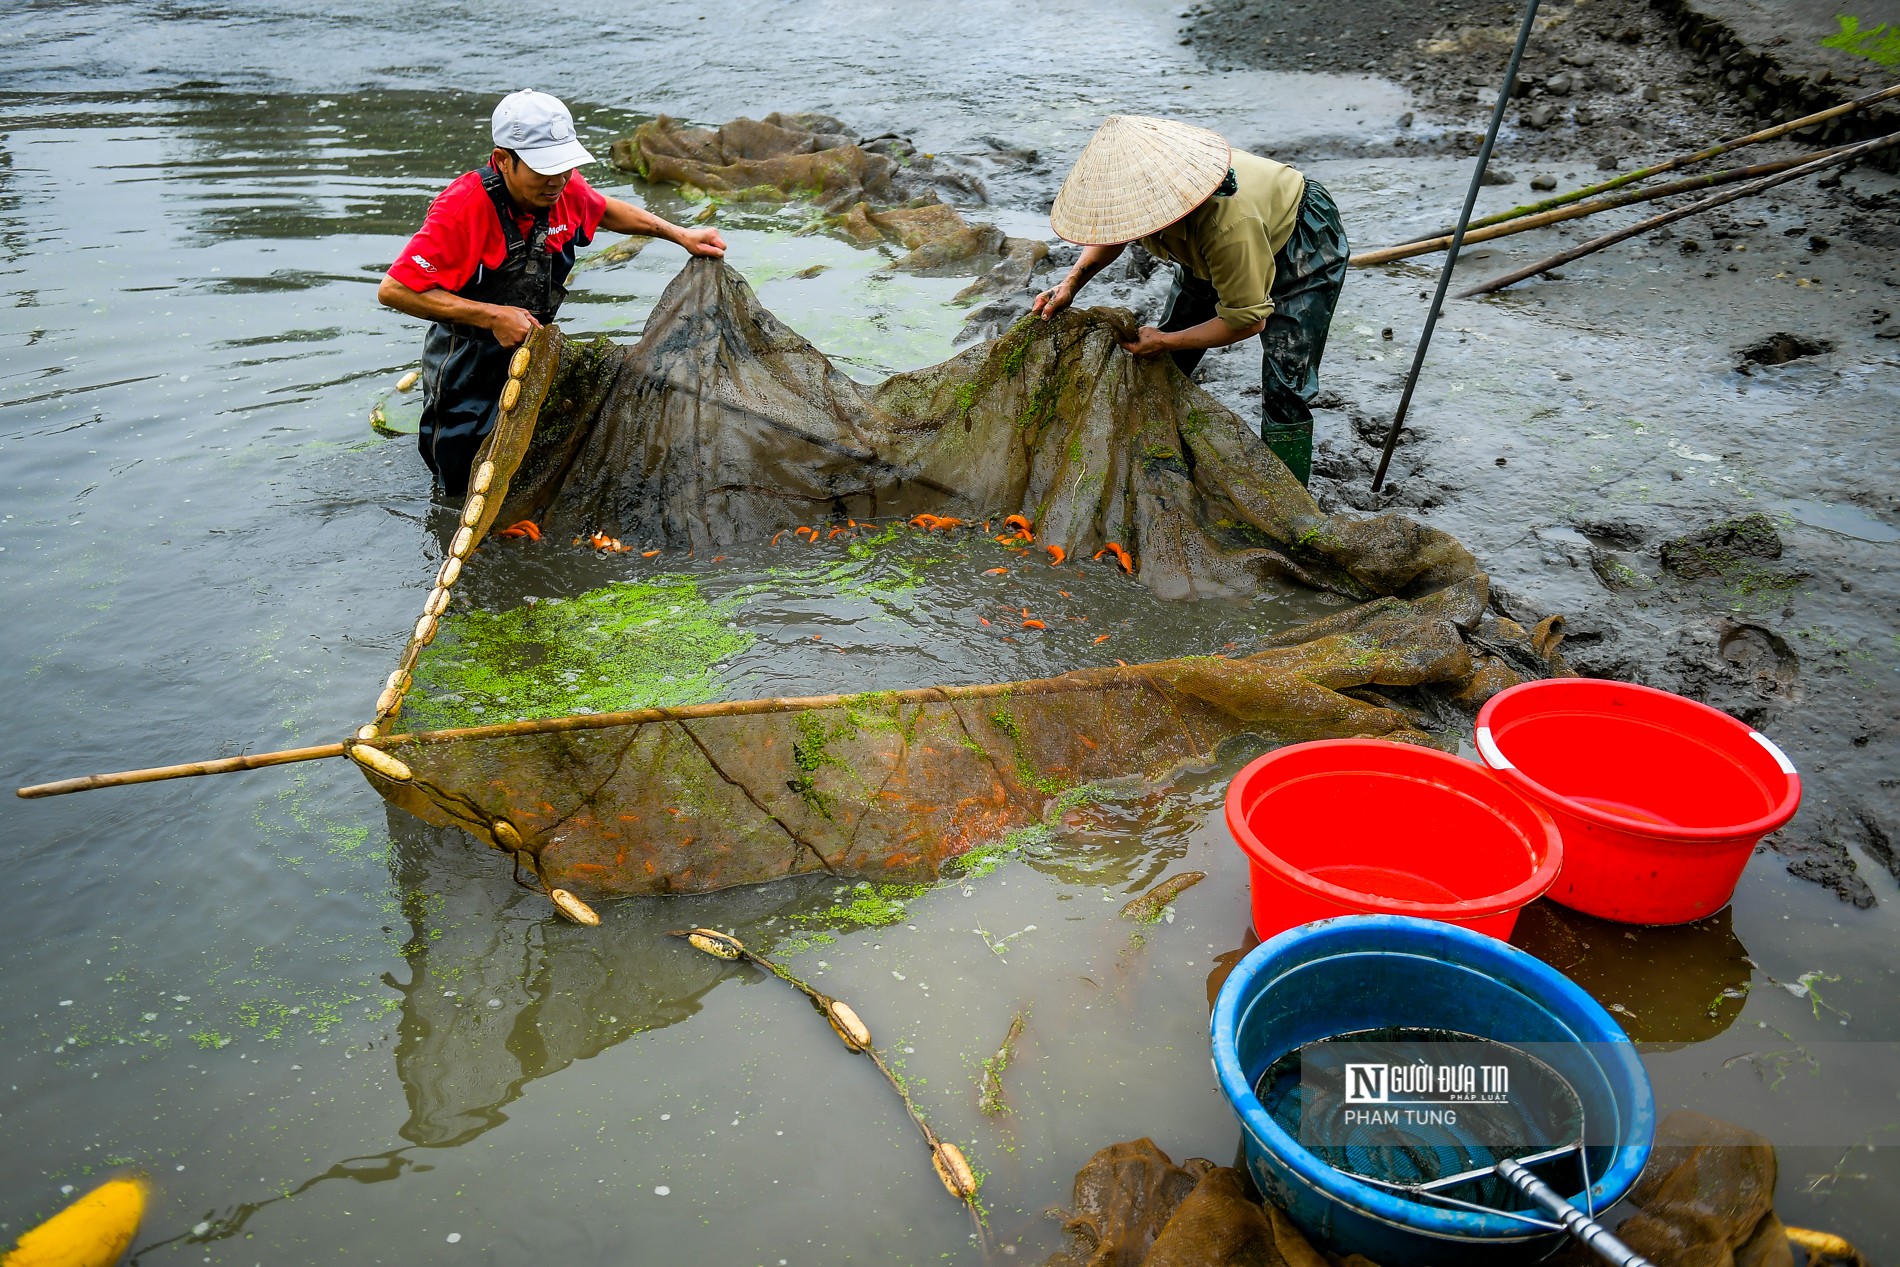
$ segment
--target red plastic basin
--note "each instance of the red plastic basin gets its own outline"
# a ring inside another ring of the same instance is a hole
[[[1229,785],[1224,808],[1230,833],[1251,862],[1251,899],[1255,932],[1264,940],[1307,921],[1347,914],[1397,914],[1440,920],[1508,939],[1520,908],[1550,888],[1560,872],[1563,846],[1552,818],[1481,766],[1432,749],[1371,739],[1343,739],[1296,744],[1267,754],[1247,765]]]
[[[1519,684],[1495,695],[1478,712],[1476,742],[1484,762],[1515,788],[1550,812],[1564,837],[1564,869],[1548,896],[1562,904],[1602,918],[1637,924],[1674,924],[1700,919],[1726,906],[1760,837],[1788,823],[1800,803],[1801,780],[1784,753],[1764,736],[1717,709],[1652,687],[1593,679],[1553,679]]]

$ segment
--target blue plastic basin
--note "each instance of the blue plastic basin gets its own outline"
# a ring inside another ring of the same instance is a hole
[[[1507,943],[1445,923],[1403,916],[1347,916],[1298,926],[1268,940],[1243,959],[1220,990],[1212,1021],[1213,1060],[1222,1088],[1242,1126],[1247,1164],[1256,1183],[1311,1239],[1338,1254],[1360,1253],[1385,1267],[1524,1262],[1544,1257],[1566,1238],[1497,1214],[1455,1211],[1381,1190],[1333,1169],[1274,1121],[1254,1092],[1260,1077],[1276,1060],[1308,1042],[1366,1030],[1401,1027],[1453,1030],[1510,1044],[1564,1044],[1534,1050],[1572,1084],[1582,1104],[1592,1143],[1585,1150],[1591,1185],[1589,1206],[1600,1212],[1627,1194],[1648,1158],[1655,1128],[1654,1094],[1632,1044],[1610,1015],[1567,977]],[[1567,1195],[1580,1210],[1587,1207],[1581,1192]]]

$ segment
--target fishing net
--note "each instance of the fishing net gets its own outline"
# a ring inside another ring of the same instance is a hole
[[[689,128],[664,115],[614,143],[611,153],[615,165],[648,181],[676,185],[684,194],[742,203],[800,200],[816,203],[823,214],[811,226],[865,247],[887,246],[905,252],[892,266],[923,274],[984,274],[956,297],[958,303],[1013,293],[1026,308],[1030,278],[1049,253],[1043,241],[1008,236],[996,227],[970,221],[941,197],[986,201],[982,178],[937,156],[920,153],[900,136],[857,139],[843,122],[825,115],[772,113],[763,120],[740,118],[713,129]]]
[[[933,514],[996,527],[1011,513],[1032,522],[1035,547],[1081,561],[1116,543],[1141,581],[1164,599],[1244,595],[1287,581],[1356,598],[1427,593],[1479,572],[1471,555],[1450,536],[1395,514],[1359,519],[1324,513],[1239,417],[1187,381],[1165,357],[1135,359],[1118,347],[1133,318],[1117,310],[1066,311],[1051,321],[1024,319],[1003,336],[935,366],[862,387],[764,309],[740,274],[716,260],[695,260],[667,287],[636,345],[574,344],[552,336],[562,369],[502,513],[567,537],[603,533],[632,545],[706,549],[815,522]]]
[[[1227,742],[1245,734],[1273,742],[1348,735],[1424,740],[1431,717],[1410,687],[1469,692],[1478,668],[1464,639],[1484,618],[1488,581],[1454,539],[1399,516],[1326,516],[1239,418],[1183,379],[1164,357],[1139,362],[1116,346],[1127,314],[1073,311],[1018,327],[943,364],[862,388],[760,306],[741,276],[715,260],[696,260],[667,289],[637,345],[570,342],[548,327],[522,353],[435,589],[361,739],[401,757],[402,766],[366,770],[385,796],[429,823],[457,826],[511,854],[523,881],[598,896],[704,891],[807,872],[908,881],[934,879],[951,860],[1043,820],[1091,785],[1123,779],[1162,787],[1179,768],[1213,763]],[[610,537],[616,547],[705,551],[803,528],[800,540],[914,517],[949,534],[999,531],[1009,549],[1119,577],[1164,599],[1250,598],[1292,583],[1366,601],[1229,654],[1102,666],[1028,681],[636,708],[401,734],[396,719],[464,567],[490,525],[534,520],[556,549]]]
[[[1532,1208],[1504,1179],[1484,1173],[1504,1160],[1533,1158],[1567,1145],[1580,1149],[1585,1134],[1582,1104],[1571,1086],[1551,1068],[1523,1051],[1468,1034],[1407,1027],[1342,1035],[1294,1050],[1267,1068],[1256,1085],[1256,1095],[1274,1120],[1306,1149],[1334,1168],[1383,1186],[1414,1188],[1466,1174],[1474,1177],[1441,1190],[1462,1204],[1509,1211]],[[1350,1047],[1346,1059],[1397,1064],[1437,1060],[1476,1061],[1513,1069],[1509,1095],[1500,1102],[1463,1102],[1450,1114],[1355,1114],[1347,1109],[1346,1086],[1326,1048],[1339,1042]],[[1575,1151],[1549,1160],[1540,1177],[1566,1193],[1585,1187]],[[1314,1076],[1314,1065],[1329,1067],[1333,1077]]]

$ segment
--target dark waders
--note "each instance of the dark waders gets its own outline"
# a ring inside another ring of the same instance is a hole
[[[476,326],[437,322],[425,334],[422,368],[424,399],[417,441],[421,455],[446,495],[464,495],[475,453],[494,425],[512,351],[502,347],[491,332]],[[572,263],[572,249],[552,254],[547,247],[548,213],[537,211],[528,237],[521,234],[501,176],[491,167],[483,167],[479,174],[498,216],[507,249],[505,260],[495,269],[478,268],[474,279],[453,294],[479,302],[524,308],[544,324],[553,320],[566,293],[563,281]]]
[[[1318,369],[1347,267],[1349,246],[1335,206],[1326,190],[1308,176],[1293,233],[1275,257],[1276,273],[1271,295],[1275,305],[1259,338],[1262,346],[1262,438],[1304,486],[1310,478],[1314,425],[1309,403],[1318,392]],[[1217,294],[1212,284],[1175,264],[1175,277],[1161,331],[1179,331],[1202,323],[1216,316]],[[1204,354],[1204,349],[1171,353],[1182,373],[1191,373]]]

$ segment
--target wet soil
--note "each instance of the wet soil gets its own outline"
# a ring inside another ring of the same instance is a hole
[[[1510,161],[1494,161],[1489,177],[1499,185],[1530,177],[1515,166],[1530,158],[1567,161],[1582,173],[1632,168],[1641,157],[1697,148],[1716,136],[1751,129],[1735,126],[1749,117],[1719,77],[1679,45],[1672,21],[1645,0],[1592,0],[1588,4],[1545,3],[1523,60],[1507,122],[1514,130]],[[1207,0],[1184,11],[1182,39],[1211,65],[1376,74],[1401,83],[1413,93],[1417,104],[1391,121],[1390,147],[1397,151],[1475,154],[1521,21],[1523,6],[1504,0],[1457,0],[1424,6],[1384,0],[1342,8],[1315,2],[1265,8],[1242,0]]]

